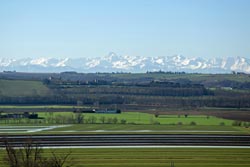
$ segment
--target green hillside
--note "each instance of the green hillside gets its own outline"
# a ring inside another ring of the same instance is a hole
[[[19,96],[37,96],[35,95],[43,96],[47,95],[49,92],[49,90],[42,82],[38,81],[33,81],[15,80],[7,80],[1,79],[0,82],[0,96],[18,97]]]
[[[110,74],[111,76],[115,78],[126,79],[139,79],[146,78],[161,79],[170,80],[183,79],[187,79],[191,81],[195,81],[203,83],[212,82],[218,82],[226,80],[240,82],[250,82],[250,78],[249,75],[245,74],[237,74],[239,75],[233,74],[194,74],[190,73],[182,74],[177,74],[159,73],[132,73],[134,74],[128,73],[122,73],[120,74]]]

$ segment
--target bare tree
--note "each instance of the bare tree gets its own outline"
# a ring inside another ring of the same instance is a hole
[[[91,116],[88,118],[88,122],[92,124],[95,124],[97,119],[95,116]]]
[[[56,151],[51,151],[51,156],[47,158],[43,156],[42,151],[43,153],[43,149],[38,145],[40,144],[35,143],[30,139],[24,143],[20,146],[14,146],[10,144],[11,143],[6,140],[5,141],[5,147],[7,155],[4,159],[4,162],[10,167],[64,167],[70,156],[71,152],[68,153],[63,155],[58,155],[54,152]],[[73,165],[71,165],[66,166],[69,167]]]
[[[112,120],[113,123],[116,124],[117,124],[118,120],[115,116]]]
[[[38,145],[33,143],[32,140],[28,140],[19,148],[14,148],[6,139],[5,144],[5,146],[7,154],[6,160],[10,167],[38,167],[38,165],[41,160],[41,154],[42,150]]]
[[[104,124],[106,119],[104,116],[101,116],[100,119],[101,123]]]
[[[126,124],[127,120],[126,122],[126,119],[121,119],[120,122],[122,124]]]
[[[76,116],[76,123],[78,124],[82,124],[84,121],[84,115],[81,113],[77,113]]]
[[[61,155],[57,155],[55,151],[53,151],[51,152],[52,156],[49,158],[44,158],[43,160],[43,164],[42,162],[43,166],[41,167],[64,167],[71,153],[71,152],[66,153],[68,154]],[[73,165],[71,164],[72,165],[68,165],[65,167],[69,167]]]

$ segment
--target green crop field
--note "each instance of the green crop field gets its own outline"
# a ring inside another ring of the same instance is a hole
[[[240,126],[231,126],[235,121],[215,117],[211,116],[199,115],[189,115],[186,117],[183,115],[160,115],[156,117],[152,114],[136,112],[124,112],[121,114],[83,114],[83,123],[76,123],[77,114],[70,112],[38,112],[39,117],[44,117],[44,119],[1,119],[0,122],[1,124],[0,133],[4,134],[23,133],[41,133],[45,134],[56,133],[58,134],[69,133],[125,133],[129,132],[134,133],[205,133],[228,134],[250,134],[250,128],[245,127],[244,125]],[[122,120],[126,120],[126,122],[122,122]],[[117,122],[112,121],[116,119]],[[32,128],[28,127],[32,125]],[[48,129],[45,127],[49,127]],[[65,125],[67,126],[60,126]],[[19,126],[20,128],[16,127]]]
[[[136,167],[170,167],[170,163],[174,162],[175,167],[241,167],[248,167],[250,163],[250,149],[239,149],[235,148],[231,149],[225,148],[135,148],[107,148],[103,149],[97,148],[90,149],[57,149],[56,151],[57,155],[65,154],[70,151],[72,152],[70,156],[70,163],[74,163],[73,167]],[[3,162],[3,158],[5,154],[5,150],[0,150],[0,167],[7,167]],[[49,155],[50,149],[44,151],[45,156]]]
[[[176,125],[174,124],[183,125],[189,125],[193,122],[197,125],[221,125],[223,122],[223,126],[228,126],[232,125],[233,121],[212,116],[200,115],[189,115],[186,117],[183,115],[160,115],[156,118],[154,114],[143,113],[139,112],[124,112],[120,114],[96,114],[88,113],[82,114],[82,115],[84,119],[83,123],[89,123],[88,120],[92,118],[93,119],[94,117],[94,122],[91,123],[103,123],[101,119],[104,119],[104,123],[112,123],[114,122],[109,122],[110,120],[115,118],[117,119],[117,123],[121,123],[121,120],[126,120],[126,124],[155,124]],[[57,122],[51,122],[52,125],[53,123],[60,124],[64,124],[73,123],[71,122],[66,121],[70,119],[75,119],[76,115],[75,113],[71,112],[37,112],[39,116],[44,118],[44,120],[29,120],[30,123],[34,122],[36,123],[40,121],[42,123],[46,122],[48,119],[53,120],[57,120]],[[16,122],[17,120],[15,119],[14,118],[12,122],[11,118],[8,122],[9,123]],[[6,123],[6,120],[0,120],[0,123]],[[27,119],[25,120],[21,120],[18,122],[23,122],[23,123],[27,121]]]
[[[178,133],[185,134],[250,134],[250,130],[246,128],[242,127],[226,126],[202,126],[196,125],[198,126],[182,125],[183,126],[175,125],[132,125],[126,124],[128,125],[115,124],[117,125],[109,124],[83,124],[81,125],[75,125],[60,127],[53,129],[39,132],[39,133],[46,134],[73,134],[100,133],[141,133],[162,134],[180,134]]]
[[[49,93],[49,89],[39,81],[33,81],[15,80],[6,80],[0,79],[0,95],[4,96],[8,96],[12,97],[17,96],[27,96],[42,95],[40,96],[46,95]]]
[[[96,123],[101,123],[101,118],[105,117],[105,121],[108,121],[109,119],[116,118],[118,119],[118,123],[123,119],[125,119],[127,124],[157,124],[157,123],[162,124],[166,124],[170,125],[183,123],[181,124],[186,125],[190,125],[192,121],[196,123],[196,125],[219,125],[224,122],[224,125],[232,125],[233,121],[231,120],[224,119],[211,116],[201,115],[189,115],[186,117],[183,115],[160,115],[156,117],[152,114],[137,112],[124,112],[120,114],[92,114],[88,113],[84,114],[83,113],[84,119],[88,120],[89,118],[94,117],[96,118]],[[54,112],[53,114],[44,112],[39,112],[39,116],[43,117],[46,119],[49,117],[55,117],[53,118],[59,117],[63,118],[68,117],[75,117],[75,114],[71,112]]]
[[[19,134],[26,134],[30,135],[35,134],[97,134],[101,133],[108,134],[117,134],[126,133],[141,134],[145,133],[150,134],[208,134],[250,134],[250,129],[245,127],[225,126],[203,126],[199,125],[195,126],[187,125],[180,125],[182,126],[176,125],[134,125],[128,124],[124,125],[120,124],[77,124],[73,125],[17,125],[8,125],[0,126],[0,133],[4,135]]]
[[[130,133],[137,134],[141,134],[145,133],[150,134],[208,134],[250,134],[250,130],[246,128],[242,127],[226,126],[194,126],[186,125],[179,126],[175,125],[132,125],[126,124],[128,125],[114,124],[77,124],[73,125],[17,125],[8,125],[0,126],[0,133],[3,135],[22,134],[26,134],[30,135],[35,134],[96,134],[100,133],[111,134]]]

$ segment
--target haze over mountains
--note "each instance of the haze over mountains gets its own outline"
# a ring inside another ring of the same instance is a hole
[[[204,73],[231,73],[232,71],[250,73],[250,59],[242,57],[237,57],[215,58],[206,59],[198,57],[196,58],[188,58],[180,55],[155,57],[124,56],[111,52],[106,56],[102,57],[90,58],[65,58],[61,59],[55,58],[36,58],[34,59],[30,58],[16,59],[4,58],[0,58],[0,71],[8,71],[29,72],[54,72],[73,71],[86,73],[89,72],[130,72],[134,73],[138,72],[157,71],[161,70],[166,71],[181,72],[181,71],[193,73],[195,72]]]

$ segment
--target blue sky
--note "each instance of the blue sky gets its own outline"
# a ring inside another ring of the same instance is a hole
[[[213,57],[241,56],[250,58],[250,0],[84,0],[0,0],[0,57],[10,57],[14,58],[33,57],[55,57],[59,58],[68,57],[95,57],[104,56],[112,51],[122,55],[141,56],[171,56],[176,54],[180,54],[189,57],[202,57],[206,58]]]

